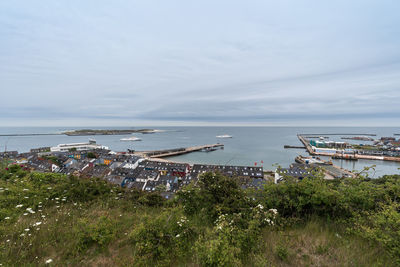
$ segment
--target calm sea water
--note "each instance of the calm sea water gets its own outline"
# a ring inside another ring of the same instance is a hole
[[[225,149],[212,152],[197,152],[170,158],[169,159],[181,162],[213,164],[246,165],[261,165],[261,160],[265,169],[273,170],[277,164],[285,167],[294,162],[294,158],[298,155],[308,155],[303,149],[284,149],[283,145],[301,145],[297,138],[297,133],[347,133],[364,134],[371,133],[380,136],[391,136],[395,133],[400,133],[400,127],[395,128],[349,127],[145,127],[166,130],[165,132],[150,134],[135,134],[143,140],[136,142],[121,142],[122,135],[102,136],[94,136],[98,143],[107,146],[116,151],[124,151],[128,149],[143,150],[152,150],[183,147],[221,142],[225,145]],[[53,136],[30,136],[0,137],[0,151],[4,151],[5,147],[9,150],[16,150],[20,152],[26,152],[32,148],[44,146],[53,146],[63,143],[87,142],[90,136],[73,136],[55,135]],[[376,165],[376,177],[385,174],[399,174],[400,163],[390,162],[361,160],[357,161],[334,160],[335,164],[350,170],[361,170],[367,166]],[[45,133],[53,133],[80,128],[44,127],[0,127],[0,134]],[[215,136],[224,134],[232,135],[233,139],[219,139]],[[330,140],[340,140],[340,136],[335,137],[331,136]],[[112,129],[130,129],[125,127],[112,127]],[[107,129],[105,126],[95,129]],[[361,142],[349,140],[351,142]]]

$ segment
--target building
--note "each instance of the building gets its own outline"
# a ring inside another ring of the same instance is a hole
[[[196,178],[203,173],[210,172],[218,172],[226,176],[231,177],[239,177],[260,178],[264,178],[263,167],[258,167],[238,166],[216,165],[211,165],[195,164],[192,169],[191,172],[191,177]]]
[[[288,168],[278,168],[275,172],[275,177],[274,182],[277,183],[281,182],[286,177],[291,177],[296,179],[301,180],[307,177],[313,177],[313,168],[311,168],[306,165],[297,164],[293,164]]]
[[[64,144],[60,144],[56,146],[50,148],[50,151],[53,152],[63,152],[74,151],[74,150],[78,151],[82,151],[99,149],[103,149],[108,150],[108,147],[100,145],[97,144],[95,140],[91,140],[87,143],[78,143]]]
[[[39,153],[50,152],[50,147],[40,147],[38,148],[34,148],[29,151],[32,153]]]

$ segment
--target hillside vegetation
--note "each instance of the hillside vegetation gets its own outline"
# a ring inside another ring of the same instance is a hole
[[[49,173],[30,172],[15,164],[0,171],[0,263],[4,266],[48,265],[61,266],[67,265],[80,266],[333,266],[398,266],[400,262],[400,216],[399,212],[400,182],[399,176],[387,176],[374,180],[359,178],[328,182],[319,178],[307,179],[297,182],[289,180],[278,185],[268,183],[263,191],[242,190],[238,181],[218,174],[207,173],[202,176],[197,184],[184,187],[173,200],[166,201],[158,195],[131,190],[125,190],[97,179],[85,179]]]

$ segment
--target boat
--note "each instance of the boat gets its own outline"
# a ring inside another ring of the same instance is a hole
[[[206,148],[202,151],[206,152],[210,152],[218,150],[216,149],[218,148],[207,147],[209,148]]]
[[[223,134],[225,135],[219,135],[215,137],[217,138],[232,138],[232,136],[231,135]]]
[[[130,137],[122,138],[121,137],[120,141],[141,141],[141,139],[137,137],[133,136]]]

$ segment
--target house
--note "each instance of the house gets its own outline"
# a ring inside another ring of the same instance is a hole
[[[300,180],[304,179],[306,177],[312,177],[313,175],[313,170],[314,168],[307,165],[296,164],[292,164],[289,168],[278,168],[275,172],[275,177],[274,182],[277,183],[281,182],[286,177],[291,177]]]
[[[195,164],[192,169],[191,172],[191,177],[197,179],[199,175],[203,173],[210,172],[219,172],[224,175],[230,177],[239,177],[260,178],[264,178],[263,167],[240,166],[217,165],[211,165]]]
[[[34,148],[29,151],[32,153],[39,153],[50,152],[50,147],[40,147],[38,148]]]

